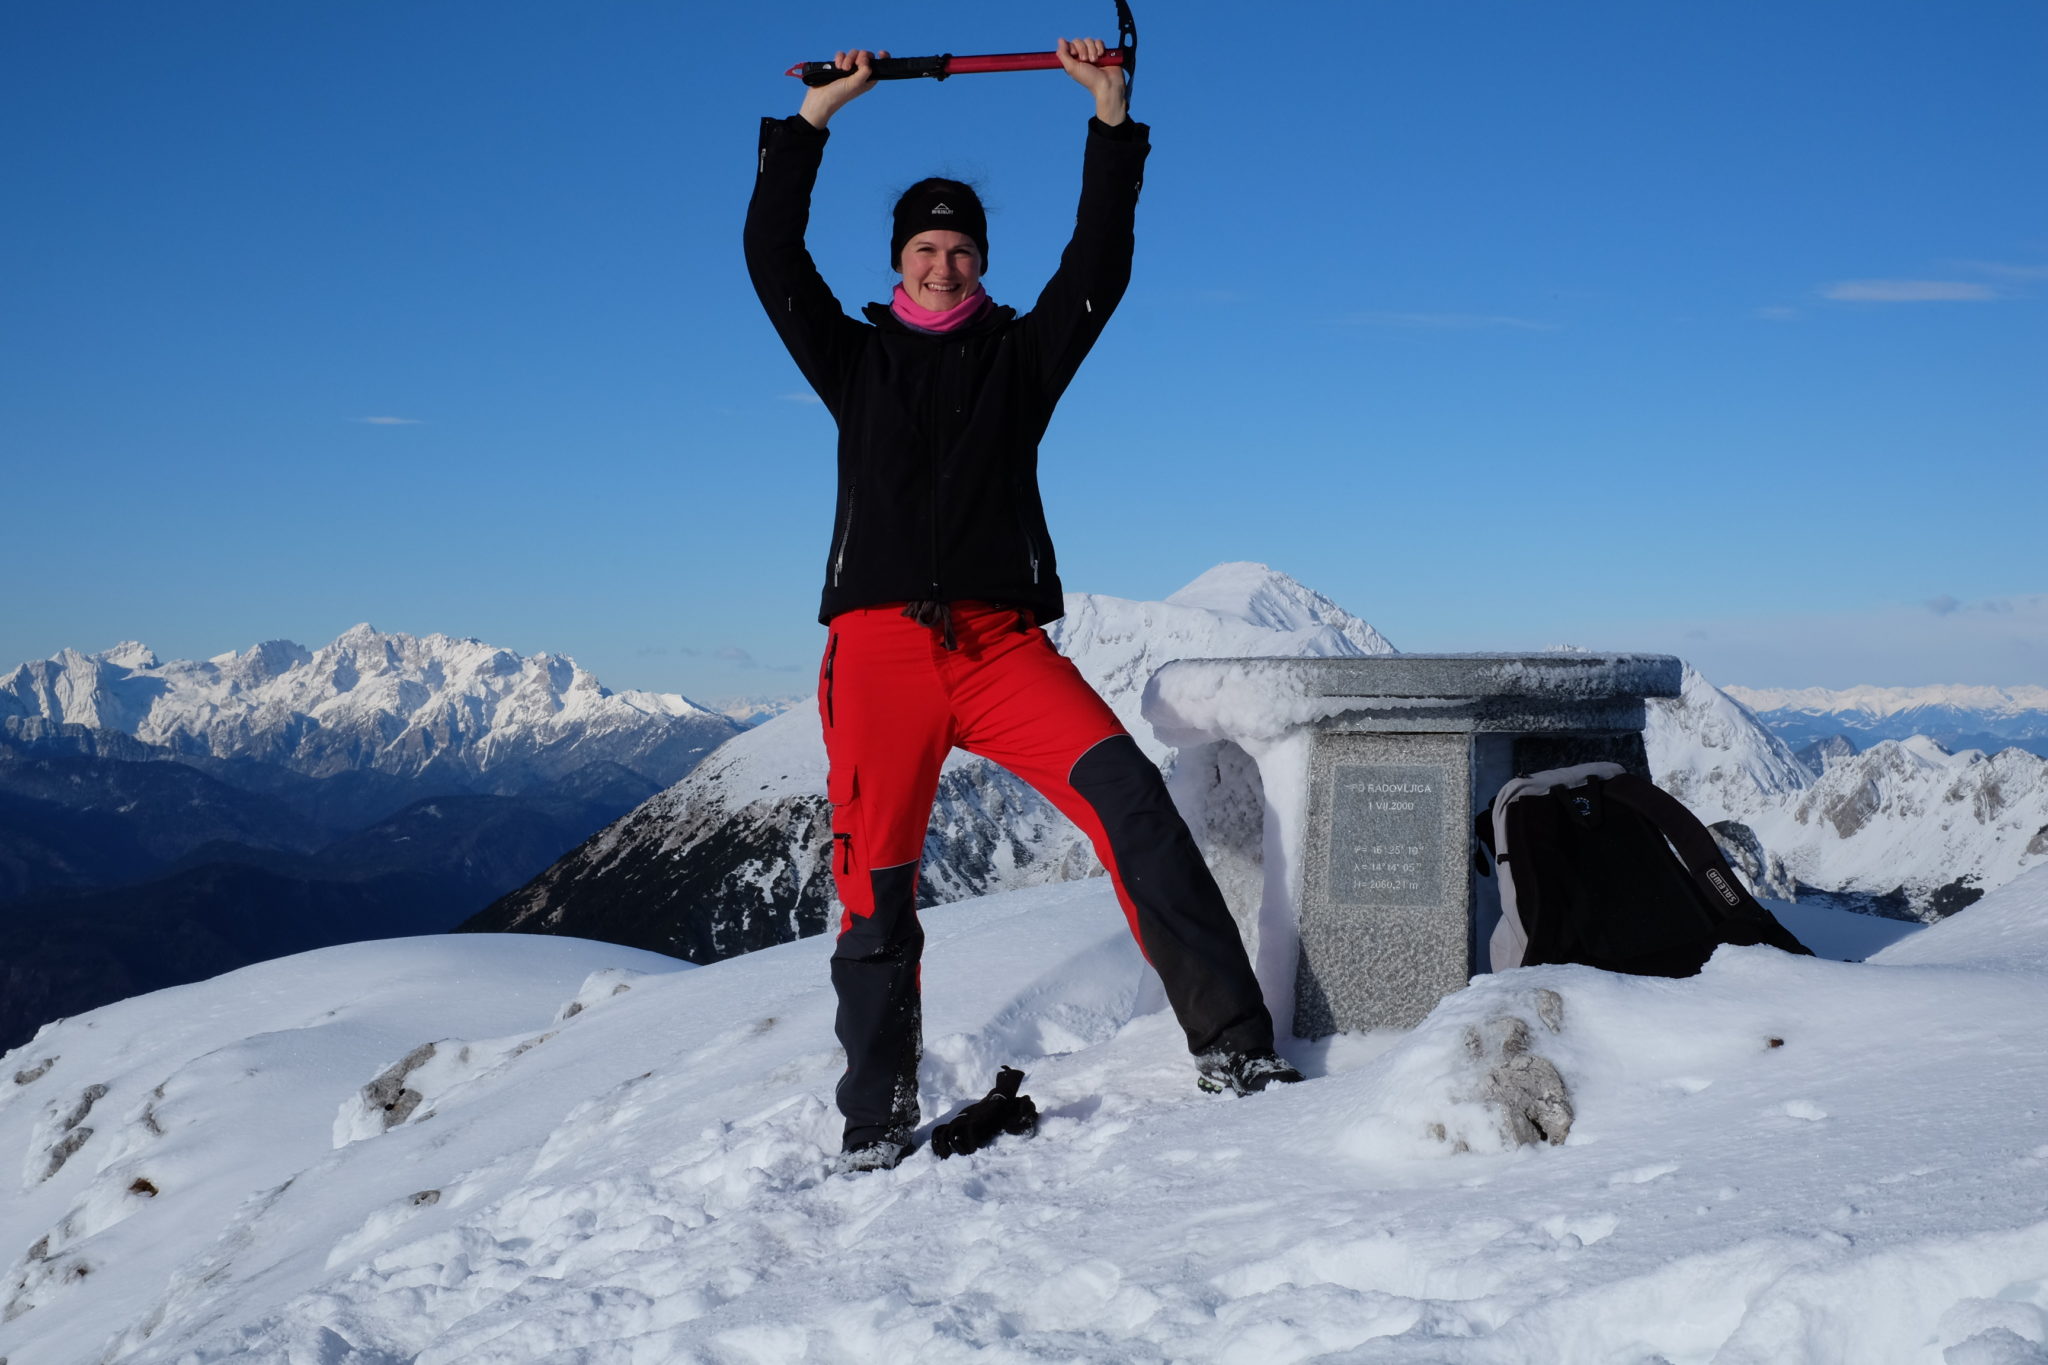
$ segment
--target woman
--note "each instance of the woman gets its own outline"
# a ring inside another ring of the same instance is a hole
[[[1103,43],[1059,40],[1061,64],[1093,96],[1076,229],[1056,272],[1027,314],[993,304],[981,284],[989,260],[985,211],[971,187],[942,178],[918,182],[896,204],[890,254],[903,278],[890,304],[869,304],[861,321],[845,316],[804,248],[810,196],[833,115],[872,88],[871,52],[839,52],[834,64],[854,74],[808,92],[796,117],[764,120],[744,239],[749,270],[764,307],[791,355],[838,424],[838,502],[820,615],[830,631],[818,682],[833,811],[833,875],[843,910],[831,966],[847,1068],[836,1095],[845,1120],[842,1169],[889,1168],[909,1152],[918,1118],[920,928],[915,908],[918,866],[942,763],[955,746],[994,760],[1030,783],[1091,836],[1141,948],[1160,975],[1207,1089],[1243,1094],[1302,1077],[1273,1053],[1272,1024],[1233,921],[1158,773],[1105,704],[1039,628],[1063,613],[1063,598],[1036,484],[1037,445],[1058,399],[1120,300],[1129,278],[1134,218],[1149,130],[1127,118],[1123,74],[1096,65]]]

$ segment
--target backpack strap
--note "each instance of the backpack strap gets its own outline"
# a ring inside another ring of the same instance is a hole
[[[1631,774],[1624,773],[1604,781],[1604,796],[1642,815],[1665,837],[1698,887],[1708,908],[1721,922],[1730,942],[1741,944],[1766,944],[1797,955],[1814,955],[1747,891],[1726,861],[1708,831],[1681,802],[1653,784]]]

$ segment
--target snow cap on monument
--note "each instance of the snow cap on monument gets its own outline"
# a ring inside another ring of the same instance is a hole
[[[900,271],[903,248],[912,238],[925,231],[948,230],[963,233],[972,239],[982,257],[982,270],[986,272],[988,259],[987,225],[984,207],[973,188],[957,180],[935,177],[922,180],[908,188],[896,202],[890,253],[891,269]]]

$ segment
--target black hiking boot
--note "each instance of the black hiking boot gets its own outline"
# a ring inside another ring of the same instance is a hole
[[[1262,1091],[1271,1085],[1297,1083],[1306,1079],[1299,1071],[1272,1051],[1237,1053],[1219,1050],[1200,1055],[1197,1059],[1198,1072],[1197,1083],[1200,1088],[1211,1093],[1231,1093],[1242,1096]]]
[[[879,1170],[893,1169],[912,1151],[913,1145],[907,1137],[884,1136],[848,1145],[828,1163],[832,1174],[850,1174]]]

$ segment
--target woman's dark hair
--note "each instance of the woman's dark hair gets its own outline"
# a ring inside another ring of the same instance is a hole
[[[932,230],[958,231],[972,238],[982,257],[982,269],[986,271],[988,254],[986,211],[974,188],[961,181],[931,176],[910,186],[898,199],[894,208],[890,260],[891,270],[900,270],[903,247],[919,233]]]

